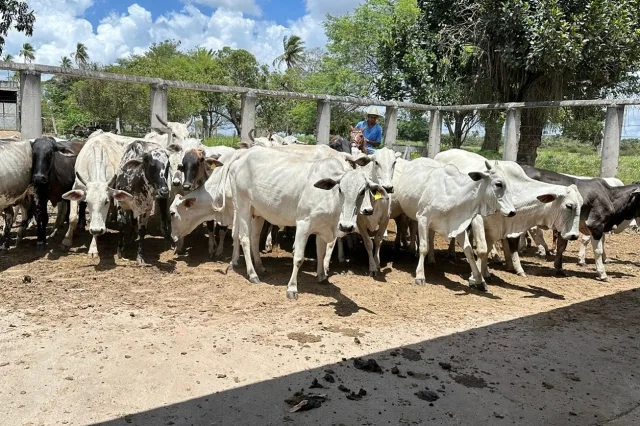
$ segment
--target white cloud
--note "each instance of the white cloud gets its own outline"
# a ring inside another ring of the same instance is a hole
[[[87,9],[92,6],[94,0],[34,0],[29,4],[34,8],[37,18],[33,37],[29,38],[20,33],[10,32],[4,50],[17,56],[22,44],[27,41],[35,46],[36,63],[58,65],[62,56],[68,56],[74,51],[77,41],[86,44],[91,61],[109,64],[121,57],[143,53],[151,43],[172,39],[180,40],[182,49],[189,49],[199,45],[216,50],[226,46],[246,49],[255,55],[260,62],[269,64],[282,52],[282,39],[284,35],[296,34],[301,36],[309,48],[323,46],[326,42],[321,20],[307,15],[283,25],[270,21],[253,19],[236,10],[220,7],[208,15],[192,4],[186,4],[181,11],[172,11],[156,17],[143,7],[134,3],[123,13],[112,13],[101,19],[96,27],[82,17]],[[219,3],[226,0],[214,0]]]
[[[322,19],[328,14],[336,16],[342,15],[353,10],[354,8],[363,3],[363,0],[306,0],[306,8],[313,17],[317,19]]]
[[[255,0],[193,0],[193,2],[199,4],[211,7],[212,8],[224,8],[230,10],[242,12],[251,14],[257,16],[261,16],[261,11],[260,7],[256,4]]]

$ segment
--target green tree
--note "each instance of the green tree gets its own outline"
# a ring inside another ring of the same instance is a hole
[[[27,1],[17,0],[3,0],[0,4],[0,15],[3,19],[0,19],[0,53],[2,53],[5,42],[5,38],[8,32],[11,28],[15,28],[19,32],[25,33],[28,36],[32,36],[33,32],[33,26],[35,22],[35,16],[33,10],[29,8]]]
[[[62,68],[71,68],[72,64],[72,62],[70,58],[66,56],[64,56],[61,58],[60,65]]]
[[[33,61],[35,58],[35,50],[33,46],[29,43],[27,42],[25,43],[24,43],[22,48],[20,51],[19,56],[22,56],[24,60],[24,63]]]
[[[76,65],[80,68],[85,68],[89,62],[89,55],[86,47],[82,42],[78,42],[76,47],[76,51],[71,54],[75,61]]]
[[[283,62],[287,68],[292,68],[298,65],[301,60],[304,53],[304,41],[297,35],[284,36],[283,41],[283,53],[274,60],[273,65],[275,67],[279,67]]]

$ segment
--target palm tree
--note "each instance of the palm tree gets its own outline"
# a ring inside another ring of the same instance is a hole
[[[72,63],[71,59],[67,56],[63,56],[61,59],[60,66],[63,68],[71,68],[72,64]]]
[[[288,68],[294,67],[301,61],[304,50],[304,42],[298,35],[293,35],[290,37],[286,35],[283,39],[283,54],[276,58],[273,63],[274,67],[279,67],[284,62]]]
[[[24,59],[24,63],[29,62],[30,62],[35,59],[35,50],[33,46],[29,43],[28,42],[23,44],[22,50],[20,51],[19,56],[22,56]]]
[[[89,55],[86,46],[82,43],[78,42],[75,52],[71,54],[79,68],[85,68],[89,61]]]
[[[3,56],[2,61],[7,62],[11,62],[14,60],[14,56],[11,54],[8,53]],[[7,80],[9,80],[10,76],[10,71],[7,70]]]

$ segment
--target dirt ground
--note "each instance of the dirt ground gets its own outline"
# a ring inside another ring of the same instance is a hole
[[[282,250],[266,255],[262,284],[252,285],[238,272],[223,273],[230,256],[230,247],[221,262],[207,260],[205,236],[190,236],[188,254],[177,258],[161,238],[149,237],[147,259],[152,266],[140,269],[133,261],[115,259],[116,236],[111,232],[99,240],[100,260],[87,257],[90,235],[81,234],[68,254],[59,249],[61,236],[49,242],[47,250],[37,252],[33,235],[19,247],[0,255],[0,410],[3,425],[402,425],[406,424],[541,425],[640,425],[640,339],[638,236],[632,232],[608,238],[610,283],[596,282],[593,260],[583,269],[576,265],[577,243],[568,249],[566,278],[553,276],[552,262],[535,257],[532,250],[523,256],[523,265],[530,277],[518,277],[493,264],[494,277],[486,294],[467,287],[469,268],[464,260],[446,261],[444,240],[438,239],[437,266],[428,266],[428,286],[413,285],[416,262],[409,254],[394,251],[391,242],[383,247],[383,277],[368,278],[366,257],[360,250],[346,266],[334,261],[328,285],[315,282],[315,261],[307,258],[299,278],[299,301],[287,301],[285,291],[293,260],[285,239]],[[308,411],[290,412],[285,400],[300,390],[327,395],[321,406]],[[353,357],[373,358],[382,368],[381,374],[355,369]],[[309,389],[315,378],[323,388]]]

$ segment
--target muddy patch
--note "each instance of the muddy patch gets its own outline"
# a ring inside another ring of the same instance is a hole
[[[407,360],[412,361],[418,361],[422,360],[421,354],[418,351],[406,348],[403,348],[401,354],[402,357]]]
[[[359,337],[364,337],[364,334],[359,331],[359,329],[346,328],[342,328],[337,326],[333,326],[324,328],[328,331],[335,333],[339,333],[345,336],[350,337],[358,338]]]
[[[309,343],[316,343],[321,341],[322,339],[321,337],[316,335],[299,332],[292,332],[287,335],[287,336],[290,340],[294,340],[299,342],[300,343],[304,344]]]
[[[483,388],[487,387],[487,382],[482,378],[471,375],[465,374],[460,374],[462,375],[452,376],[452,379],[456,382],[466,387],[471,388]]]

